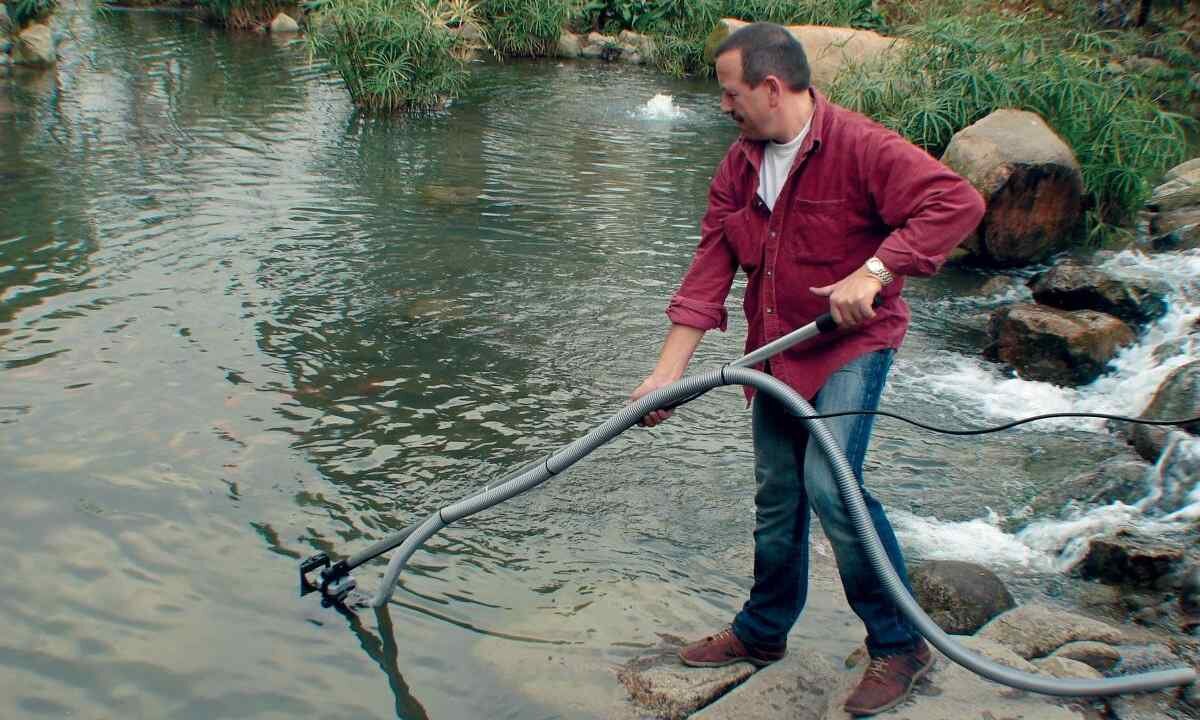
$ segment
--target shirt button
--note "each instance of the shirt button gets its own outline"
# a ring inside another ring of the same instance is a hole
[[[771,238],[775,238],[777,234],[776,231],[773,230],[769,232],[769,237]]]
[[[773,309],[771,308],[767,308],[766,311],[767,314],[773,314]]]
[[[766,276],[769,277],[771,277],[773,273],[771,270],[767,270],[766,272]]]

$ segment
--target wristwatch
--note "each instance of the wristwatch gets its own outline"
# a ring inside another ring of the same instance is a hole
[[[895,277],[887,268],[879,258],[875,257],[871,257],[866,261],[864,266],[867,272],[877,279],[881,285],[885,287],[894,281]]]

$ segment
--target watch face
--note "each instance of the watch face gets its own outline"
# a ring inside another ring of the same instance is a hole
[[[881,272],[883,269],[882,262],[876,258],[869,258],[866,264],[868,269],[872,272]]]

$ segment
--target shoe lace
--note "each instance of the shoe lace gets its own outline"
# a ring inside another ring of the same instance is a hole
[[[732,636],[732,628],[726,628],[713,635],[706,638],[706,642],[712,642],[725,639],[726,638]]]
[[[873,678],[882,681],[886,677],[888,666],[888,659],[884,657],[872,658],[872,659],[864,674],[864,679]]]

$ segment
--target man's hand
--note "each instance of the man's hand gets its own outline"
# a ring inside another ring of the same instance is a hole
[[[680,378],[661,378],[651,374],[633,392],[630,397],[630,402],[636,401],[648,394],[670,384]],[[642,418],[640,425],[647,427],[652,427],[663,422],[673,414],[673,410],[659,409],[651,412]]]
[[[829,297],[831,315],[839,327],[852,328],[874,318],[875,314],[872,304],[874,299],[883,287],[879,279],[860,267],[858,270],[834,284],[809,289],[815,294]]]

